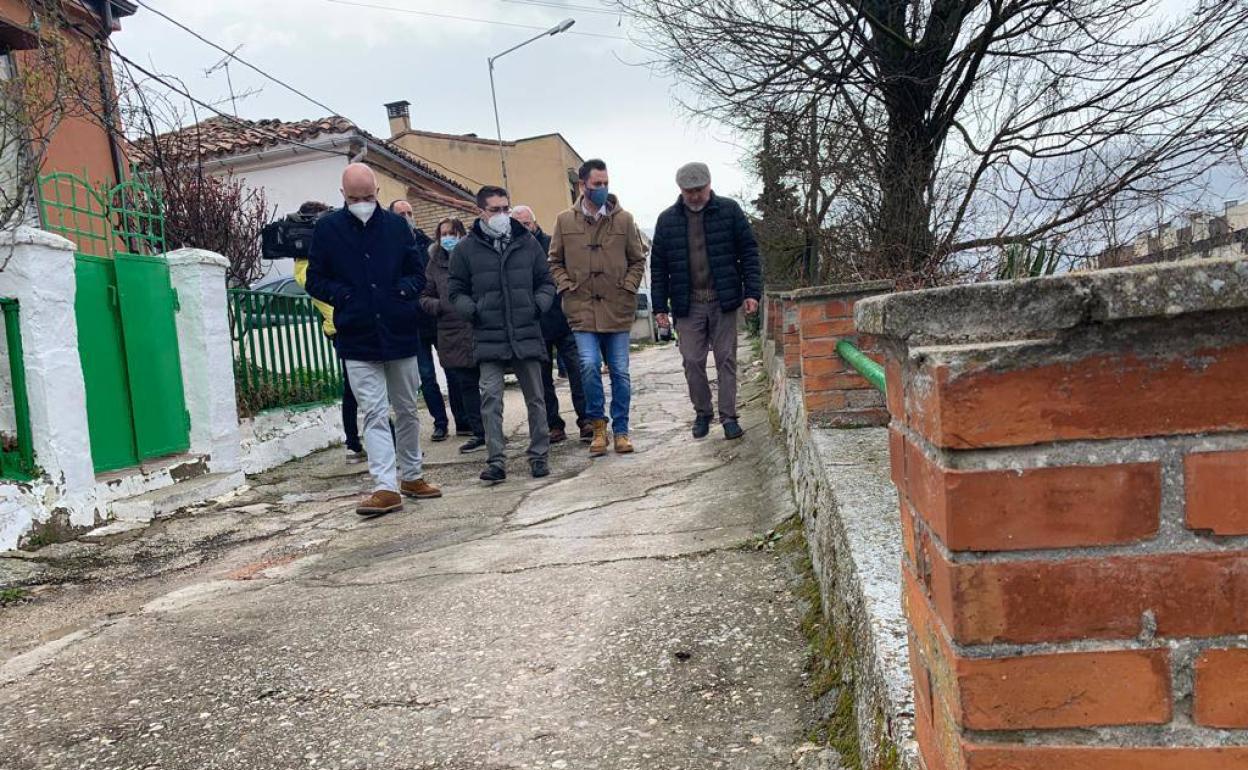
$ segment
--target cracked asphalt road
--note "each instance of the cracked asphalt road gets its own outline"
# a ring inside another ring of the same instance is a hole
[[[431,447],[429,476],[447,495],[370,522],[357,521],[351,506],[365,479],[333,449],[261,477],[243,494],[161,522],[128,542],[62,544],[2,561],[35,586],[32,602],[0,609],[0,765],[9,769],[408,768],[735,769],[789,767],[809,717],[798,609],[783,567],[771,553],[750,546],[791,511],[758,382],[743,387],[745,440],[729,444],[718,435],[696,444],[688,436],[690,413],[677,353],[669,347],[634,353],[634,455],[590,460],[575,441],[555,449],[550,479],[527,478],[517,435],[509,482],[489,489],[475,480],[482,457],[465,464],[446,446]],[[743,380],[758,376],[743,360]],[[509,400],[512,420],[523,411]]]

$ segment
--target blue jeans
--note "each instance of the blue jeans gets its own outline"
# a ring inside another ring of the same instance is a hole
[[[578,349],[586,405],[585,410],[587,420],[605,419],[605,396],[601,373],[604,354],[611,378],[611,410],[612,431],[616,434],[627,434],[629,430],[629,417],[631,394],[631,381],[629,371],[629,332],[601,333],[575,331],[574,335]]]

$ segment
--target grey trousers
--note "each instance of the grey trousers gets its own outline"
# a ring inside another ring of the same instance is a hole
[[[707,371],[708,352],[713,352],[717,374],[719,415],[721,419],[737,419],[737,310],[725,314],[716,303],[692,302],[687,316],[675,319],[679,350],[682,356],[690,397],[697,415],[711,417],[715,414]]]
[[[417,358],[413,357],[383,362],[347,360],[345,364],[352,389],[363,415],[364,426],[362,439],[375,491],[399,492],[399,475],[405,481],[414,481],[422,478],[422,454],[420,448],[420,423],[416,402],[420,394],[420,381]],[[395,414],[395,431],[392,437],[388,417],[392,406]]]
[[[525,399],[530,441],[527,454],[529,460],[545,459],[549,452],[549,431],[547,423],[541,368],[544,363],[537,359],[520,359],[509,362],[483,362],[479,364],[480,374],[481,414],[486,438],[489,465],[505,467],[506,455],[506,439],[503,426],[504,376],[505,368],[511,366],[519,382]]]

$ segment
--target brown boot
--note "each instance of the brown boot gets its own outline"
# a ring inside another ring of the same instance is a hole
[[[628,434],[623,434],[617,433],[614,437],[614,449],[617,454],[626,454],[634,452],[634,448],[629,438]]]
[[[425,499],[438,498],[442,497],[442,491],[438,488],[430,484],[422,478],[414,481],[403,481],[400,486],[402,494],[409,497],[420,499]]]
[[[589,449],[591,457],[603,456],[607,453],[609,443],[606,424],[606,420],[592,420],[593,436]]]
[[[360,516],[371,517],[398,511],[403,508],[402,499],[398,493],[385,490],[379,490],[374,492],[357,506],[356,511]]]

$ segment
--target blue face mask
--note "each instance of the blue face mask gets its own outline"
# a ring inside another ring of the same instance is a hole
[[[607,203],[609,192],[606,186],[601,188],[595,188],[587,189],[587,196],[594,205],[601,207]]]
[[[459,238],[455,236],[443,236],[440,240],[440,244],[443,250],[449,253],[453,250],[459,241]]]

